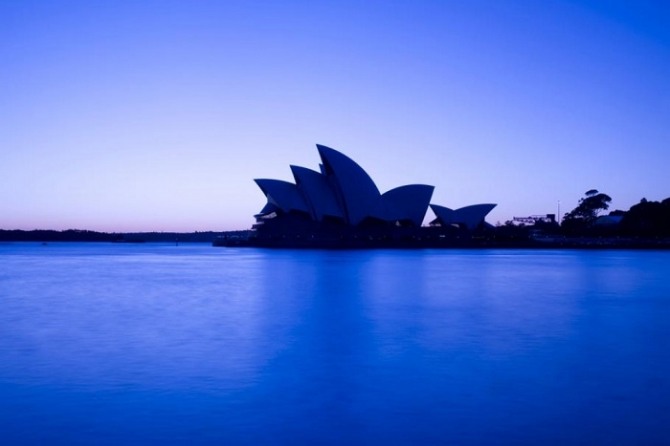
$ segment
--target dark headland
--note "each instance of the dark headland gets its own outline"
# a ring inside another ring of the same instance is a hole
[[[255,225],[253,230],[224,233],[213,241],[214,246],[241,247],[304,248],[504,248],[539,249],[670,249],[670,198],[657,202],[643,199],[627,211],[616,210],[604,215],[598,215],[607,205],[610,199],[607,195],[590,192],[576,208],[564,216],[560,225],[553,214],[517,218],[494,226],[483,221],[471,228],[461,224],[436,224],[418,227],[405,227],[374,222],[352,227],[331,222],[317,223],[293,215],[269,219],[261,225]]]
[[[533,226],[519,227],[512,228],[500,226],[487,228],[469,233],[425,227],[412,231],[390,231],[382,233],[371,231],[362,232],[320,233],[263,234],[253,230],[224,233],[213,241],[214,247],[251,247],[297,249],[464,249],[639,249],[650,249],[665,250],[670,249],[670,237],[622,235],[593,231],[580,235],[564,235],[560,232],[539,230]]]
[[[576,208],[557,219],[555,214],[514,218],[503,225],[491,226],[485,218],[498,204],[489,202],[471,204],[456,209],[431,202],[435,186],[415,183],[397,186],[385,192],[381,191],[367,172],[351,158],[333,148],[316,144],[320,161],[319,170],[290,165],[295,182],[266,178],[254,180],[266,198],[266,203],[254,217],[256,222],[248,232],[234,234],[225,234],[214,241],[215,246],[294,248],[487,248],[497,247],[518,248],[649,248],[666,249],[670,243],[670,198],[659,202],[650,202],[644,199],[628,211],[614,211],[605,216],[612,198],[595,189],[587,191]],[[430,211],[436,216],[427,226],[421,225]]]

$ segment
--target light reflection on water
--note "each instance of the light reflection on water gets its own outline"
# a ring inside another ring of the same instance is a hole
[[[8,443],[90,444],[285,444],[308,443],[333,444],[511,444],[570,443],[665,444],[670,438],[670,357],[670,283],[666,278],[670,253],[647,251],[511,251],[507,250],[315,251],[216,249],[205,245],[0,244],[0,431]]]

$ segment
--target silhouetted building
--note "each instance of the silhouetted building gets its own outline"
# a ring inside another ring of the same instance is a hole
[[[367,172],[354,161],[338,151],[322,145],[316,145],[322,162],[318,171],[298,166],[290,166],[296,183],[273,179],[256,179],[255,181],[268,201],[255,217],[253,239],[279,245],[306,245],[326,242],[331,245],[351,241],[382,244],[400,240],[409,241],[475,231],[483,224],[486,216],[496,205],[492,204],[478,204],[454,210],[441,206],[430,204],[434,186],[422,184],[403,185],[381,193]],[[436,215],[429,228],[421,226],[430,205]]]
[[[437,225],[441,226],[450,225],[454,225],[465,228],[472,231],[484,222],[485,217],[497,204],[482,204],[472,205],[454,210],[442,206],[430,204],[430,206],[437,218],[429,223],[433,226]]]

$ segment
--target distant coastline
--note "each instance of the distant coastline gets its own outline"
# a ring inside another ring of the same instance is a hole
[[[401,238],[381,240],[354,238],[334,239],[293,239],[289,238],[273,239],[259,239],[254,230],[183,232],[146,232],[110,233],[85,230],[0,230],[0,242],[36,242],[40,243],[61,242],[153,243],[208,243],[215,247],[252,247],[298,249],[450,249],[576,249],[651,249],[670,250],[670,237],[653,237],[598,235],[567,236],[538,234],[531,230],[519,228],[511,234],[500,228],[493,228],[487,233],[475,237],[419,238]]]
[[[0,230],[0,242],[99,242],[122,243],[164,242],[205,243],[212,243],[217,237],[221,237],[227,234],[233,234],[244,231],[210,231],[183,233],[179,232],[142,232],[112,233],[73,229],[60,231],[54,230]]]

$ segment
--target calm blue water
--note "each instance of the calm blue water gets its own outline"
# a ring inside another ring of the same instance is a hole
[[[466,444],[670,444],[670,252],[594,251],[423,250],[419,251],[302,251],[212,248],[207,245],[0,244],[0,443],[5,444]]]

